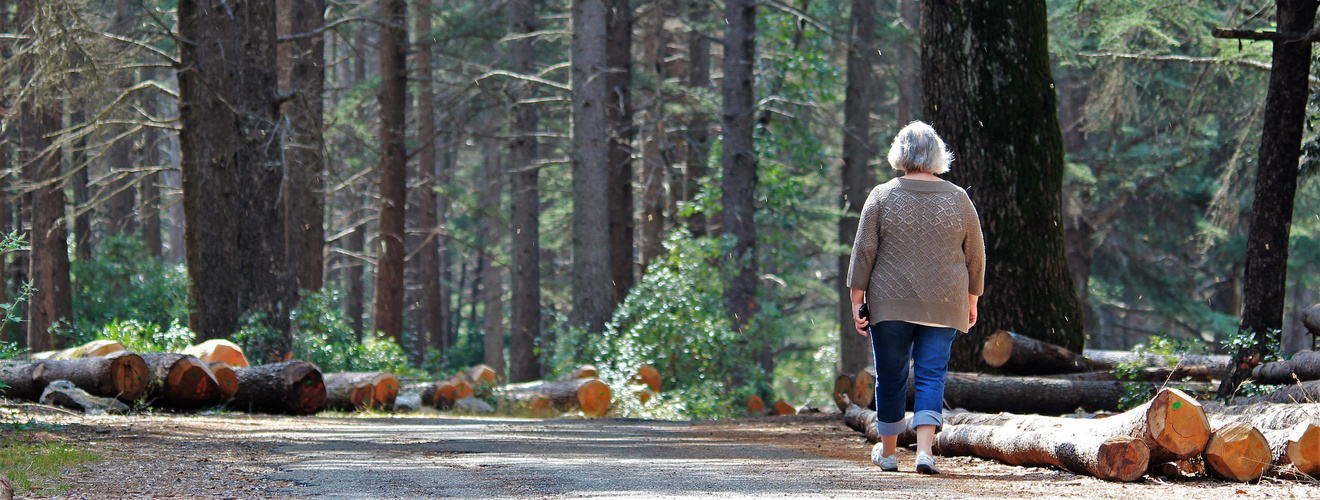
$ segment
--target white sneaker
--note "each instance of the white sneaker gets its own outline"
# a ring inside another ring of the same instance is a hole
[[[871,457],[874,464],[880,467],[882,471],[893,472],[898,470],[898,462],[896,454],[888,456],[889,457],[882,456],[883,448],[883,443],[876,443],[873,447],[871,453]]]
[[[935,458],[923,452],[918,452],[916,460],[916,472],[923,474],[938,474],[941,472],[935,464]]]

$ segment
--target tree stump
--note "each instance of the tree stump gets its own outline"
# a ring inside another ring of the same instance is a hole
[[[498,376],[497,372],[492,368],[485,364],[478,364],[467,369],[464,373],[466,378],[472,385],[493,384],[497,382]]]
[[[235,369],[238,379],[239,390],[228,405],[238,411],[296,414],[313,414],[325,408],[326,392],[321,372],[314,364],[300,361],[289,361],[280,363]]]
[[[6,387],[0,388],[0,396],[36,401],[49,383],[54,380],[67,380],[90,394],[103,397],[114,397],[124,401],[134,401],[146,391],[149,379],[147,364],[139,355],[123,350],[106,356],[57,360],[0,361],[0,380]]]
[[[221,397],[219,385],[213,374],[201,360],[194,356],[174,353],[147,353],[141,355],[148,368],[149,380],[147,391],[147,400],[149,404],[162,407],[191,409],[216,404]]]
[[[1001,369],[1012,374],[1027,375],[1056,374],[1108,370],[1113,366],[1088,359],[1080,354],[1071,352],[1064,348],[1004,330],[1000,330],[988,336],[982,350],[983,360],[991,367]]]

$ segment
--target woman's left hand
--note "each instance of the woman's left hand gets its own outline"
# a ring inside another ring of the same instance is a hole
[[[969,328],[977,323],[977,304],[979,296],[969,294]]]

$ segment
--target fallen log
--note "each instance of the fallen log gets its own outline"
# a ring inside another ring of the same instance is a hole
[[[1136,381],[1141,381],[1157,383],[1186,381],[1209,382],[1223,375],[1222,370],[1216,371],[1219,367],[1214,367],[1206,365],[1193,365],[1191,366],[1161,367],[1146,367],[1137,372]],[[1051,375],[1041,375],[1042,378],[1083,381],[1115,381],[1119,379],[1113,370],[1098,371]]]
[[[1008,377],[961,373],[948,373],[945,379],[945,404],[951,408],[960,408],[975,412],[1005,412],[1023,414],[1059,414],[1070,413],[1079,408],[1088,411],[1118,411],[1128,384],[1141,384],[1153,394],[1162,384],[1142,382],[1092,381],[1080,381],[1027,377]],[[1184,383],[1170,385],[1196,392],[1212,389],[1208,384]],[[909,377],[908,406],[910,410],[915,394],[915,383]]]
[[[508,399],[519,400],[527,395],[539,395],[549,398],[551,406],[563,410],[579,409],[584,415],[593,418],[600,417],[607,413],[612,403],[612,391],[608,385],[598,379],[572,379],[561,381],[537,381],[500,386],[494,390],[496,395]]]
[[[851,402],[863,408],[876,409],[875,396],[875,388],[877,375],[874,367],[867,367],[857,373],[854,377],[852,390],[849,396]],[[909,382],[911,387],[913,378],[909,375]]]
[[[1212,402],[1204,407],[1213,424],[1220,425],[1235,421],[1246,423],[1260,429],[1269,444],[1273,464],[1281,469],[1291,465],[1299,472],[1313,477],[1320,476],[1320,404],[1313,403],[1291,404],[1259,404],[1226,406]]]
[[[647,385],[651,391],[658,392],[662,390],[662,377],[658,370],[654,367],[650,365],[644,364],[638,368],[631,381],[634,383]]]
[[[1224,405],[1217,402],[1204,403],[1204,409],[1210,419],[1237,420],[1243,420],[1260,429],[1289,429],[1302,422],[1307,422],[1320,417],[1320,403],[1301,403],[1291,404],[1269,403]]]
[[[747,399],[746,406],[746,411],[748,415],[757,416],[765,415],[765,405],[763,399],[756,395],[752,395]]]
[[[855,384],[856,374],[851,374],[841,373],[836,378],[832,395],[837,407],[842,411],[846,411],[849,404],[852,404],[851,397],[852,389]]]
[[[1312,335],[1320,335],[1320,304],[1315,304],[1303,310],[1302,318],[1302,322]]]
[[[329,409],[351,411],[367,409],[376,405],[375,394],[375,386],[369,377],[364,377],[359,373],[327,373],[322,375],[325,388],[325,406]]]
[[[982,353],[983,360],[991,367],[1000,369],[1010,373],[1021,375],[1033,375],[1071,373],[1107,370],[1113,366],[1088,359],[1080,354],[1069,351],[1062,347],[1003,330],[990,334],[983,346]]]
[[[1020,428],[1011,420],[1001,425],[950,425],[936,435],[934,453],[946,456],[966,455],[998,460],[1011,465],[1034,466],[1050,466],[1111,481],[1130,482],[1144,475],[1150,463],[1150,453],[1144,440],[1128,436],[1107,436],[1088,432],[1087,425],[1076,428],[1052,428],[1037,430]],[[1030,416],[1015,417],[1024,420]]]
[[[878,433],[876,411],[860,407],[849,402],[844,412],[844,421],[847,426],[863,434],[869,444],[880,443],[881,437]],[[908,425],[897,437],[898,446],[905,446],[916,443],[915,433]],[[913,416],[913,412],[906,412],[904,422],[910,422]]]
[[[343,386],[364,383],[372,386],[372,399],[363,403],[368,407],[379,407],[387,409],[392,407],[400,389],[400,383],[396,376],[388,372],[341,372],[337,373],[323,374],[323,380],[327,389],[327,397],[329,397],[332,385],[339,391],[344,391]]]
[[[202,361],[194,356],[176,353],[146,353],[141,355],[147,366],[149,378],[146,394],[148,404],[162,407],[192,409],[219,403],[221,395],[218,382],[212,373]]]
[[[1301,381],[1320,380],[1320,352],[1312,351],[1298,351],[1289,360],[1268,362],[1254,368],[1251,377],[1257,384],[1290,384]]]
[[[1320,418],[1306,422],[1301,422],[1290,429],[1271,429],[1262,431],[1269,443],[1273,464],[1281,470],[1311,478],[1320,477]]]
[[[1082,353],[1090,360],[1112,366],[1125,363],[1154,367],[1184,365],[1207,365],[1221,373],[1228,366],[1231,356],[1225,355],[1202,355],[1186,354],[1178,355],[1140,354],[1128,351],[1100,350],[1085,349]]]
[[[457,377],[452,377],[447,381],[451,384],[453,393],[453,400],[455,401],[472,397],[475,391],[471,383],[464,378],[456,376]]]
[[[491,367],[485,364],[477,364],[467,369],[464,373],[466,380],[475,386],[486,384],[496,384],[498,377],[497,372]]]
[[[207,362],[207,367],[215,378],[223,400],[228,400],[237,392],[238,388],[237,376],[234,371],[233,367],[224,362],[219,361]]]
[[[1227,481],[1250,482],[1259,479],[1272,462],[1271,449],[1265,435],[1247,422],[1233,421],[1218,427],[1213,431],[1202,455],[1206,471],[1213,476]]]
[[[1286,385],[1281,387],[1268,394],[1251,397],[1236,397],[1231,400],[1233,405],[1241,405],[1263,403],[1320,403],[1320,380],[1316,380]]]
[[[62,350],[37,352],[28,355],[27,359],[37,360],[46,359],[64,360],[104,356],[113,353],[127,350],[120,342],[113,340],[95,340],[82,345]]]
[[[297,414],[313,414],[325,408],[326,391],[322,375],[316,365],[298,360],[279,363],[241,368],[235,370],[238,380],[239,390],[227,406],[240,411]]]
[[[184,349],[181,353],[193,355],[205,362],[209,363],[218,361],[223,362],[234,368],[248,367],[250,364],[241,347],[227,339],[212,339],[199,344],[190,346]]]
[[[589,364],[585,364],[577,367],[571,372],[568,378],[572,379],[589,378],[599,378],[599,370],[593,365]]]
[[[0,361],[0,395],[12,398],[36,401],[50,382],[56,380],[67,380],[92,395],[104,397],[114,397],[127,402],[135,400],[145,392],[148,384],[148,367],[141,356],[127,351],[119,351],[106,356],[63,360],[42,360]]]
[[[453,399],[443,400],[437,398],[443,398],[439,390],[441,383],[449,386],[448,393],[452,398],[452,384],[446,381],[435,381],[431,382],[420,382],[403,385],[399,394],[412,393],[417,393],[420,399],[421,404],[443,410],[448,408],[453,404]]]
[[[43,404],[60,406],[85,413],[110,413],[123,414],[129,411],[129,406],[113,398],[94,396],[79,388],[67,380],[53,380],[45,389],[37,402]]]

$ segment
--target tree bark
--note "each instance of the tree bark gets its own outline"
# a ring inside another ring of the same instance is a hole
[[[608,193],[608,254],[611,285],[611,301],[604,312],[606,319],[616,306],[624,300],[635,283],[634,268],[634,226],[633,173],[631,161],[636,130],[633,124],[633,111],[631,99],[633,10],[629,0],[604,0],[604,35],[600,43],[604,43],[604,64],[598,68],[605,68],[603,97],[606,127],[608,138],[608,177],[605,182]]]
[[[319,291],[323,285],[324,249],[324,181],[323,101],[325,78],[325,40],[319,35],[291,40],[280,47],[287,55],[289,62],[289,78],[287,90],[294,96],[282,107],[289,124],[288,141],[284,146],[288,187],[284,199],[286,216],[285,233],[289,276],[298,290]],[[312,33],[324,25],[325,0],[289,0],[290,34]]]
[[[1217,396],[1229,398],[1249,376],[1252,369],[1268,355],[1271,341],[1280,341],[1284,309],[1290,227],[1292,222],[1301,144],[1306,116],[1306,104],[1310,94],[1308,84],[1312,50],[1311,42],[1272,42],[1274,46],[1270,77],[1262,120],[1263,124],[1251,217],[1248,230],[1243,287],[1244,302],[1239,330],[1253,334],[1253,344],[1239,349],[1225,374]],[[1317,0],[1277,0],[1277,31],[1307,33],[1313,28],[1318,4]]]
[[[626,180],[613,179],[612,173],[606,109],[615,106],[612,101],[622,99],[624,95],[611,95],[607,86],[608,76],[602,72],[608,65],[606,53],[607,37],[607,8],[605,0],[574,0],[572,9],[573,25],[572,50],[572,121],[573,127],[572,180],[573,213],[572,218],[572,246],[573,258],[571,283],[572,307],[570,323],[593,333],[601,333],[612,309],[612,291],[618,288],[621,277],[614,274],[613,237],[610,190]]]
[[[691,104],[686,137],[686,178],[681,197],[683,202],[693,203],[701,189],[702,181],[708,174],[709,140],[709,118],[704,111],[702,102],[696,101]],[[699,0],[691,0],[688,4],[689,25],[693,28],[688,33],[688,62],[686,78],[686,86],[693,89],[709,88],[711,84],[710,79],[710,44],[706,37],[700,30],[708,16],[709,4]],[[701,210],[695,210],[687,220],[689,229],[693,237],[706,236],[708,223],[706,213]]]
[[[869,164],[874,154],[874,143],[871,139],[870,115],[874,90],[870,54],[875,41],[875,0],[853,0],[850,18],[851,43],[848,50],[844,111],[843,144],[843,159],[841,173],[840,205],[847,211],[838,221],[838,242],[846,248],[850,248],[855,239],[859,215],[875,181]],[[854,324],[850,288],[846,282],[850,258],[846,253],[837,257],[836,287],[838,296],[839,346],[839,364],[837,368],[840,373],[854,373],[868,366],[872,360],[870,338],[859,335]]]
[[[1000,412],[1049,414],[1056,415],[1070,413],[1080,408],[1087,411],[1117,411],[1126,392],[1125,388],[1134,386],[1153,392],[1167,384],[1146,382],[1080,381],[1027,377],[1006,377],[961,373],[949,373],[945,379],[945,402],[948,407],[984,412]],[[1177,386],[1195,392],[1207,388],[1206,384],[1186,383]],[[909,376],[908,401],[909,407],[915,394],[913,378]]]
[[[665,1],[654,2],[642,27],[642,53],[641,64],[651,83],[648,102],[643,114],[641,154],[642,163],[641,186],[641,226],[640,243],[641,271],[643,275],[648,265],[662,254],[667,203],[668,198],[665,188],[668,177],[667,144],[665,106],[663,87],[666,76],[665,61],[667,35],[664,25],[666,14]]]
[[[511,304],[509,355],[510,359],[509,380],[515,383],[540,379],[542,367],[536,351],[541,334],[541,313],[539,223],[540,210],[539,169],[534,163],[538,155],[536,134],[538,127],[537,111],[533,104],[521,102],[534,96],[533,88],[527,82],[515,81],[510,84],[510,96],[513,101],[513,137],[510,144],[510,164],[512,241]],[[539,28],[533,0],[516,0],[510,3],[509,32],[514,35],[533,33]],[[521,74],[534,74],[536,54],[533,44],[535,38],[521,38],[510,42],[510,65],[513,72]]]
[[[1223,425],[1232,422],[1241,422],[1260,430],[1268,442],[1272,462],[1278,469],[1293,465],[1297,472],[1311,476],[1320,475],[1320,417],[1320,404],[1309,403],[1293,404],[1255,404],[1226,406],[1215,403],[1206,405],[1205,409],[1211,422],[1217,425]]]
[[[226,337],[238,329],[240,316],[252,312],[263,313],[266,325],[283,335],[283,351],[291,348],[288,313],[294,299],[286,278],[283,208],[280,199],[283,171],[275,81],[276,41],[274,0],[256,0],[223,6],[196,0],[183,0],[178,3],[179,35],[192,43],[180,44],[182,69],[179,73],[180,114],[186,256],[190,282],[189,325],[200,341]]]
[[[1134,380],[1157,383],[1176,382],[1188,380],[1198,382],[1210,382],[1216,377],[1220,376],[1223,371],[1223,365],[1190,365],[1186,366],[1166,367],[1146,367],[1139,370]],[[1120,380],[1113,370],[1097,371],[1039,376],[1043,378],[1061,380],[1084,381],[1111,381]]]
[[[1113,365],[1094,361],[1061,347],[1003,330],[990,334],[982,349],[982,358],[987,365],[1010,373],[1022,375],[1043,375],[1107,370],[1112,369]]]
[[[1097,350],[1086,349],[1083,354],[1092,361],[1109,365],[1116,365],[1124,363],[1142,365],[1150,367],[1186,366],[1204,365],[1223,368],[1227,366],[1230,357],[1225,355],[1206,355],[1186,354],[1170,356],[1155,354],[1140,354],[1128,351]]]
[[[730,252],[732,273],[725,290],[725,297],[734,329],[741,330],[747,325],[756,309],[757,283],[756,229],[754,220],[757,177],[757,158],[753,143],[753,119],[755,96],[753,80],[756,58],[755,35],[755,3],[750,0],[727,0],[725,9],[724,58],[723,66],[724,76],[722,85],[723,173],[721,181],[723,210],[721,218],[724,233],[733,236],[734,245]]]
[[[330,401],[332,390],[339,392],[334,397],[340,399],[335,402],[343,408],[346,399],[354,408],[360,408],[374,406],[386,409],[392,408],[396,398],[401,389],[401,385],[397,376],[387,372],[340,372],[323,374],[323,379],[327,392],[327,406],[331,405]],[[353,389],[362,384],[371,387],[369,401],[353,401],[351,396],[355,393],[364,393],[363,389]]]
[[[481,297],[473,296],[474,301],[480,300],[484,305],[482,322],[484,362],[502,375],[505,371],[504,354],[504,268],[494,261],[488,250],[482,252],[480,258],[481,280]],[[482,139],[481,144],[484,165],[482,175],[482,202],[485,219],[482,223],[482,248],[497,249],[502,246],[502,231],[498,228],[507,226],[500,214],[499,206],[501,202],[504,183],[500,143],[493,139]]]
[[[407,97],[407,75],[406,54],[408,39],[406,24],[407,6],[405,0],[386,0],[381,3],[380,17],[391,25],[381,30],[381,42],[380,142],[381,146],[380,187],[381,208],[378,226],[379,253],[377,258],[373,332],[379,332],[403,347],[405,206],[406,200],[405,101]]]
[[[898,77],[896,81],[897,87],[897,127],[905,126],[915,119],[914,112],[921,110],[921,97],[920,93],[921,73],[921,59],[918,48],[904,42],[897,47],[897,55]],[[906,30],[919,37],[920,19],[920,8],[918,0],[897,0],[897,10]]]
[[[299,361],[291,361],[279,363],[236,369],[239,385],[239,390],[228,404],[229,407],[239,411],[295,414],[311,414],[322,410],[325,404],[326,392],[321,372],[313,364]]]
[[[1320,379],[1320,352],[1312,351],[1299,351],[1286,361],[1269,362],[1256,367],[1252,370],[1251,379],[1260,384],[1290,384],[1295,382],[1316,380]]]
[[[1236,397],[1231,400],[1234,405],[1262,403],[1320,403],[1320,379],[1315,381],[1301,382],[1291,385],[1284,386],[1265,395],[1250,397]]]
[[[197,408],[217,403],[221,396],[218,382],[205,363],[194,356],[174,353],[146,353],[141,356],[147,367],[148,379],[146,398],[149,405],[173,408]]]
[[[357,256],[364,256],[367,229],[365,222],[359,221],[347,237],[345,245],[347,251],[353,255],[345,273],[346,288],[345,305],[345,314],[356,336],[357,342],[362,343],[365,327],[365,310],[364,261]],[[364,203],[358,202],[358,208],[362,207]]]
[[[375,405],[374,386],[369,380],[361,380],[338,376],[343,374],[330,373],[324,375],[324,381],[326,392],[325,405],[327,409],[346,411],[353,411],[371,408]]]
[[[417,0],[415,4],[416,16],[416,32],[422,40],[416,48],[417,71],[420,76],[417,81],[417,115],[419,143],[419,170],[421,175],[419,220],[423,238],[418,256],[419,261],[422,305],[421,320],[417,326],[419,330],[419,341],[439,353],[444,353],[446,348],[444,323],[445,311],[441,290],[441,259],[440,252],[441,230],[438,208],[437,188],[441,165],[437,157],[436,142],[437,138],[434,96],[432,46],[424,37],[432,31],[432,0]]]
[[[133,401],[143,394],[148,385],[148,367],[141,356],[125,351],[105,356],[58,360],[19,361],[15,360],[0,361],[0,381],[5,385],[0,390],[0,396],[36,401],[49,382],[56,380],[67,380],[91,394],[104,397],[115,397],[125,401]]]
[[[160,213],[161,195],[159,186],[160,174],[153,172],[142,177],[139,188],[141,197],[141,231],[144,244],[152,257],[159,259],[163,254],[162,230]],[[145,165],[152,168],[164,168],[159,143],[163,137],[154,127],[143,130],[144,138],[143,148],[140,155]],[[159,117],[158,95],[153,94],[141,96],[141,106],[146,114],[153,117]],[[154,68],[143,68],[143,79],[155,80]]]
[[[986,292],[979,304],[980,317],[971,331],[955,340],[950,368],[971,371],[981,366],[980,350],[988,335],[1003,328],[1080,353],[1084,343],[1083,310],[1073,287],[1065,253],[1061,194],[1064,160],[1048,51],[1046,2],[1042,0],[1018,0],[999,2],[967,2],[935,0],[922,2],[921,20],[923,112],[958,159],[947,178],[966,189],[981,212],[987,254]],[[984,57],[984,47],[1000,47],[995,57]]]
[[[967,455],[998,460],[1012,465],[1035,466],[1052,466],[1073,472],[1111,481],[1130,482],[1143,477],[1151,462],[1151,454],[1146,443],[1140,439],[1128,436],[1113,436],[1092,433],[1084,420],[1074,420],[1078,425],[1026,430],[1018,421],[1030,421],[1032,416],[1005,416],[1014,418],[998,425],[950,425],[937,435],[935,445],[936,453],[948,456]]]
[[[608,385],[598,379],[590,378],[588,379],[575,379],[563,381],[539,381],[502,386],[494,390],[496,395],[518,400],[520,396],[539,395],[547,397],[553,406],[562,410],[578,409],[587,417],[598,418],[607,413],[612,403],[612,391]]]

